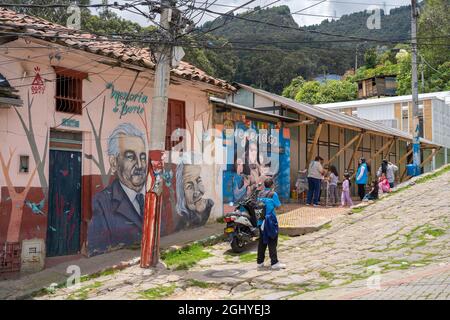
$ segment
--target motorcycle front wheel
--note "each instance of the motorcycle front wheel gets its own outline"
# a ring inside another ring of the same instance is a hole
[[[245,244],[247,244],[241,239],[236,238],[238,237],[234,237],[231,243],[231,247],[233,252],[235,253],[239,253],[243,252],[245,248]]]

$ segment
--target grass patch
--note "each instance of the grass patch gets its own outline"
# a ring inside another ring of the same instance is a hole
[[[93,284],[85,286],[71,294],[67,297],[67,300],[85,300],[87,299],[89,294],[92,290],[100,287],[103,283],[98,281],[97,281],[93,283]]]
[[[434,237],[438,237],[444,235],[446,231],[442,229],[432,229],[430,228],[424,231],[425,236],[426,235],[430,235]]]
[[[116,269],[106,269],[106,270],[88,275],[84,275],[80,277],[80,282],[86,282],[86,281],[98,278],[102,276],[105,276],[112,275],[118,272],[118,270]]]
[[[144,298],[150,300],[160,299],[169,296],[173,294],[176,288],[175,284],[168,286],[159,286],[140,292],[140,295]]]
[[[239,255],[239,257],[240,261],[246,263],[244,262],[249,262],[256,261],[257,257],[257,253],[246,253]]]
[[[328,279],[326,280],[330,280],[334,279],[334,274],[330,272],[324,271],[320,271],[319,274],[322,277]]]
[[[364,267],[367,267],[378,264],[384,261],[380,259],[370,258],[369,259],[363,260],[356,263],[356,264],[360,265]]]
[[[57,286],[53,287],[46,287],[36,291],[30,294],[30,296],[31,298],[40,297],[52,294],[54,294],[57,289],[64,288],[66,287],[66,281],[59,283]]]
[[[168,267],[175,270],[186,270],[193,266],[198,262],[213,255],[205,251],[203,246],[198,244],[194,244],[185,248],[172,251],[166,252],[161,255],[161,259],[165,262]]]
[[[194,279],[189,279],[188,281],[188,285],[192,287],[207,288],[211,287],[214,285],[207,282],[201,281]]]
[[[283,234],[279,234],[278,237],[280,241],[285,241],[291,239],[291,237],[287,235]]]
[[[353,208],[352,207],[351,212],[354,214],[360,213],[365,210],[366,206],[363,207]]]
[[[322,226],[322,229],[330,229],[332,226],[331,222],[330,222],[326,223],[326,224]]]
[[[450,171],[450,166],[447,166],[442,169],[435,172],[426,176],[419,178],[416,180],[415,181],[416,184],[424,183],[437,177],[445,173]]]
[[[221,223],[221,224],[225,222],[224,219],[224,217],[219,217],[221,218],[217,218],[216,221],[217,223]]]

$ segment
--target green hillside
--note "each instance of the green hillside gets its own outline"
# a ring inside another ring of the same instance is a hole
[[[389,15],[381,15],[381,30],[371,30],[367,28],[366,22],[370,14],[365,12],[359,12],[347,15],[335,21],[324,20],[321,24],[295,30],[298,26],[291,14],[289,7],[285,6],[279,6],[240,14],[234,17],[221,17],[213,21],[205,23],[200,30],[198,37],[202,38],[201,34],[218,26],[221,28],[208,33],[209,43],[213,43],[204,55],[214,55],[214,60],[218,61],[223,54],[229,66],[224,74],[218,69],[206,65],[206,69],[214,75],[230,81],[236,81],[254,85],[273,92],[279,93],[290,83],[291,79],[299,75],[306,79],[327,73],[341,75],[354,66],[356,48],[358,44],[359,61],[363,62],[363,52],[371,46],[382,45],[392,46],[389,40],[405,39],[409,36],[410,12],[409,6],[392,9]],[[349,35],[361,38],[379,39],[384,42],[365,42],[355,39],[332,36],[327,34]],[[203,68],[206,60],[201,61],[195,54],[188,52],[187,60]],[[220,44],[224,43],[224,39],[229,42],[219,50]],[[265,22],[259,23],[247,20],[255,20]],[[269,24],[281,25],[285,27],[277,27]],[[214,37],[223,39],[214,41]]]

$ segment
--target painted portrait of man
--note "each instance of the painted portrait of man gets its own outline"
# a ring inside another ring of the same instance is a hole
[[[88,229],[88,246],[90,252],[95,251],[102,252],[111,247],[115,247],[123,244],[127,245],[140,242],[144,210],[145,188],[147,169],[147,160],[145,140],[145,135],[131,123],[123,123],[114,129],[107,142],[108,157],[112,172],[115,178],[109,186],[94,196],[92,205],[93,213]]]
[[[177,230],[187,229],[204,225],[209,218],[214,203],[212,199],[204,199],[205,189],[201,176],[201,165],[184,164],[182,163],[177,166],[176,180],[177,202],[177,211],[178,217]]]

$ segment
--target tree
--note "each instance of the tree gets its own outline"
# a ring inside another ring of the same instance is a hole
[[[296,101],[308,103],[313,104],[317,103],[317,95],[320,89],[320,83],[317,81],[306,81],[301,87],[295,97]]]
[[[328,103],[346,101],[355,100],[357,96],[357,87],[356,83],[346,80],[329,80],[322,83],[315,81],[306,81],[301,82],[302,79],[295,78],[285,90],[284,93],[291,95],[295,92],[295,100],[301,102],[312,104]]]
[[[420,14],[418,24],[418,38],[419,52],[427,61],[429,63],[435,67],[435,68],[449,60],[450,54],[450,42],[449,38],[450,30],[450,4],[448,0],[426,0]]]
[[[291,99],[295,99],[295,97],[297,94],[299,90],[303,85],[305,82],[304,78],[301,76],[300,76],[293,78],[289,86],[285,87],[282,93],[283,96]]]
[[[364,55],[365,66],[368,68],[373,68],[376,66],[377,62],[377,54],[375,48],[371,48],[366,51]]]

